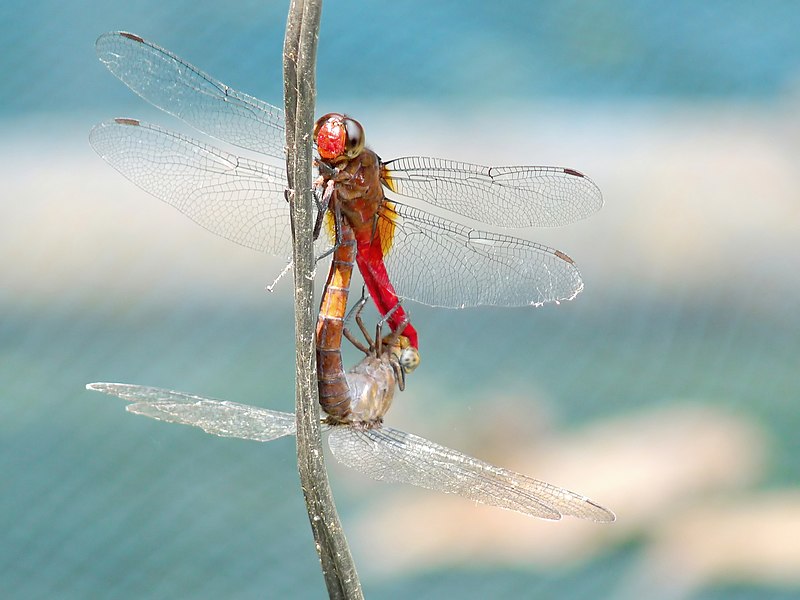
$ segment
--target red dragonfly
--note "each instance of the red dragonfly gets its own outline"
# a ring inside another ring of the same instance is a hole
[[[470,220],[503,227],[560,226],[584,218],[602,207],[602,193],[588,177],[570,168],[527,166],[489,167],[429,157],[409,157],[384,161],[363,147],[363,128],[354,120],[336,114],[342,125],[318,123],[317,135],[322,181],[336,179],[340,197],[347,177],[358,186],[368,185],[375,189],[343,210],[349,219],[360,210],[364,223],[353,223],[358,245],[357,262],[376,305],[383,315],[398,304],[397,296],[432,306],[459,308],[485,305],[500,306],[540,305],[574,298],[584,286],[573,260],[561,251],[511,236],[479,230],[456,221]],[[104,159],[140,187],[173,206],[210,231],[251,248],[286,257],[291,256],[289,210],[284,198],[286,182],[284,166],[266,164],[134,119],[117,119],[95,126],[90,135],[91,144]],[[284,119],[282,110],[219,82],[173,54],[133,34],[118,32],[102,35],[95,44],[99,58],[113,74],[144,99],[213,138],[283,161],[284,155]],[[401,306],[388,320],[392,329],[407,319]],[[449,212],[455,220],[429,212],[425,204]],[[331,242],[320,235],[318,255],[325,254]],[[364,172],[351,168],[350,161],[371,162]],[[404,333],[417,348],[417,334],[409,324]],[[389,200],[383,193],[382,186],[394,194]],[[348,162],[336,159],[341,150]],[[408,204],[393,196],[407,197]]]

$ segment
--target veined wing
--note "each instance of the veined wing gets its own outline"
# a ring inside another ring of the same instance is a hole
[[[419,199],[452,212],[461,217],[493,225],[508,227],[543,227],[560,226],[585,218],[600,209],[603,204],[602,194],[596,184],[582,173],[569,168],[533,166],[511,166],[489,167],[450,160],[426,157],[404,157],[384,163],[387,186],[398,194]]]
[[[566,515],[599,522],[611,522],[615,520],[614,513],[582,496],[521,474],[495,466],[412,434],[386,427],[364,430],[338,426],[331,429],[329,440],[330,448],[339,462],[374,479],[405,483],[446,493],[456,494],[470,500],[519,512],[526,515],[556,521]]]
[[[364,430],[346,426],[330,427],[329,445],[335,457],[343,464],[377,480],[400,482],[446,493],[453,493],[471,500],[545,519],[557,520],[566,515],[602,522],[612,522],[616,518],[612,512],[580,495],[490,464],[417,436],[388,427]],[[125,408],[130,412],[162,421],[196,426],[213,435],[265,442],[296,433],[294,414],[277,411],[152,387],[117,383],[91,383],[86,388],[119,397],[131,403]]]
[[[117,119],[96,125],[90,133],[90,143],[99,155],[128,179],[146,191],[174,207],[211,232],[248,247],[282,257],[291,257],[291,238],[289,206],[284,196],[286,181],[284,170],[225,152],[214,147],[159,127],[132,119]]]
[[[584,288],[580,274],[571,258],[559,251],[537,243],[501,234],[476,230],[409,206],[393,201],[384,206],[381,217],[394,222],[393,240],[385,259],[388,276],[399,296],[436,307],[459,308],[488,305],[505,307],[535,305],[572,299]]]
[[[129,412],[162,421],[189,425],[198,427],[213,435],[266,442],[289,435],[295,435],[295,414],[276,411],[232,402],[210,399],[195,395],[152,387],[117,383],[91,383],[86,386],[89,390],[101,392],[118,397],[131,403],[125,408]]]
[[[220,82],[168,51],[133,34],[122,32],[111,32],[100,36],[95,44],[99,60],[117,77],[139,96],[160,109],[181,119],[199,131],[232,144],[281,159],[285,158],[285,127],[283,110],[251,96],[235,90]]]

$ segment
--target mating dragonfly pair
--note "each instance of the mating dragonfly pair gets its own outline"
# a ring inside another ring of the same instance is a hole
[[[478,230],[385,196],[384,189],[437,206],[459,217],[502,226],[557,226],[585,217],[600,208],[603,199],[594,183],[575,169],[548,167],[488,167],[417,156],[385,162],[365,146],[363,129],[357,121],[341,114],[328,114],[317,122],[314,134],[319,157],[317,234],[326,220],[329,236],[318,235],[318,255],[334,252],[316,329],[320,400],[327,417],[329,447],[339,461],[374,478],[408,483],[546,519],[569,515],[601,522],[614,521],[614,514],[583,496],[490,464],[382,424],[396,389],[419,362],[418,336],[400,302],[401,298],[441,307],[537,305],[575,298],[583,286],[573,260],[558,250],[510,236]],[[115,119],[93,128],[90,143],[105,160],[140,187],[173,206],[209,230],[241,244],[284,257],[291,256],[290,210],[284,198],[285,169],[249,159],[134,119]],[[167,51],[132,34],[119,32],[102,35],[97,42],[98,57],[120,80],[146,100],[213,138],[278,159],[284,157],[284,123],[282,110],[222,84]],[[161,420],[192,425],[216,435],[266,441],[295,433],[295,415],[145,386],[96,382],[86,387],[129,400],[128,411]],[[379,329],[372,339],[358,313],[355,319],[367,343],[363,346],[344,326],[353,264],[357,264],[371,297],[391,331],[384,339]],[[357,366],[345,374],[340,351],[343,335],[367,354]]]

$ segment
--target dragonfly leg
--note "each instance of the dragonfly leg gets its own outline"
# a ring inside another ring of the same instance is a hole
[[[362,312],[367,300],[364,286],[362,286],[362,293],[361,297],[345,318],[345,326],[343,330],[344,336],[357,348],[367,355],[371,355],[375,353],[375,348],[373,340],[370,337],[361,317]],[[361,343],[349,330],[346,325],[353,315],[354,314],[358,326],[367,342],[368,347]]]
[[[376,344],[380,349],[381,345],[386,344],[392,347],[392,367],[395,372],[400,390],[404,391],[406,374],[415,370],[420,362],[420,357],[416,348],[412,346],[408,338],[402,335],[410,323],[408,316],[403,312],[402,320],[388,336],[381,338],[381,326],[391,318],[393,313],[400,308],[401,302],[398,298],[397,304],[387,312],[383,319],[378,324],[378,329],[376,335]]]
[[[374,353],[374,349],[366,346],[357,339],[348,329],[344,329],[343,334],[350,343],[358,349],[368,356]]]
[[[361,316],[368,299],[366,292],[366,287],[362,285],[361,297],[357,303],[348,315],[345,321],[348,321],[354,313],[356,322],[364,338],[367,342],[370,348],[371,352],[376,352],[375,343],[364,324],[362,316]]]
[[[313,163],[314,167],[316,167],[320,173],[320,177],[327,179],[333,178],[337,173],[337,169],[333,167],[327,163],[316,158]]]
[[[314,195],[318,211],[316,222],[315,222],[313,239],[316,240],[320,235],[325,216],[331,204],[336,184],[340,182],[349,180],[352,176],[346,171],[332,167],[321,161],[314,161],[320,173],[314,185]],[[324,191],[320,191],[324,186]]]
[[[383,315],[382,319],[378,322],[376,332],[376,339],[382,339],[383,339],[383,343],[392,344],[396,343],[409,323],[410,322],[407,315],[403,320],[389,335],[384,338],[382,338],[382,328],[391,318],[394,313],[401,308],[401,301],[398,299],[397,303]]]
[[[402,333],[409,321],[406,317],[395,330],[385,337],[382,336],[382,329],[392,315],[400,306],[400,302],[398,299],[398,303],[388,311],[378,322],[376,326],[376,332],[375,343],[377,356],[383,354],[383,345],[393,346],[397,343]],[[400,357],[392,350],[389,357],[389,362],[393,370],[398,387],[400,391],[404,391],[405,387],[405,379],[406,371],[402,365]]]
[[[316,182],[314,188],[314,196],[318,210],[313,232],[313,239],[317,240],[320,235],[325,216],[330,205],[333,194],[335,190],[335,183],[331,178],[325,185],[324,191],[320,194],[320,189],[322,186],[322,181]]]
[[[333,247],[332,247],[315,258],[316,262],[317,262],[328,256],[329,256],[335,252],[336,248],[334,245]]]
[[[337,224],[336,228],[337,234],[337,238],[334,242],[333,246],[318,256],[315,257],[315,263],[333,254],[339,246],[340,242],[338,238],[339,225],[338,224],[341,217],[335,210],[334,218]],[[318,220],[319,222],[319,215],[323,215],[325,213],[320,212],[318,216]],[[315,226],[315,232],[317,228],[318,223]],[[315,235],[314,239],[316,240],[317,236]],[[347,318],[349,319],[349,315]]]
[[[398,388],[401,392],[405,390],[405,382],[406,372],[399,363],[398,361],[394,360],[391,363],[391,364],[396,380]]]
[[[345,324],[346,324],[353,319],[354,315],[360,315],[367,301],[367,298],[365,286],[362,284],[361,294],[359,299],[356,303],[354,307],[349,311],[345,318]]]

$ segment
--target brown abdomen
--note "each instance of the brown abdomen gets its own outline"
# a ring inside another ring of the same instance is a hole
[[[352,229],[345,219],[341,219],[341,228],[338,234],[338,246],[334,252],[330,272],[322,297],[316,332],[316,345],[319,397],[322,409],[336,421],[347,422],[350,413],[351,393],[346,379],[342,361],[341,348],[344,320],[348,299],[350,283],[356,252],[356,243]]]

